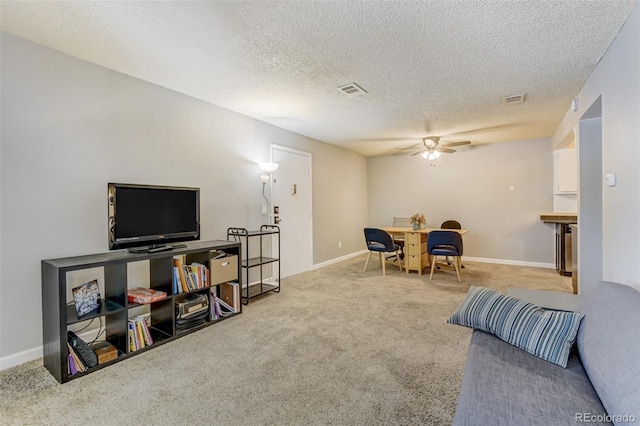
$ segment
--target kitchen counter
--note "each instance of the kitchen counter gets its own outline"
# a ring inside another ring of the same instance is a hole
[[[577,224],[577,213],[551,212],[553,213],[544,213],[540,214],[540,220],[545,223],[551,223],[555,224],[556,232],[556,239],[555,243],[556,249],[555,263],[557,272],[562,275],[567,276],[572,276],[572,237],[569,225]]]
[[[554,212],[550,213],[544,213],[540,214],[540,220],[545,223],[549,223],[572,224],[577,224],[577,213],[571,213]]]

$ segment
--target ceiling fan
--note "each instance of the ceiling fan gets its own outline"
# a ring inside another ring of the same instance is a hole
[[[471,141],[448,142],[440,143],[440,136],[431,136],[429,137],[422,138],[422,142],[423,146],[403,148],[403,150],[409,150],[414,149],[419,150],[412,154],[412,156],[419,155],[426,159],[432,160],[438,158],[443,153],[454,153],[457,151],[450,147],[470,145]]]

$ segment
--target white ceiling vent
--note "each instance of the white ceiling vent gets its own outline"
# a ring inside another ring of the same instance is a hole
[[[502,103],[503,105],[507,105],[523,103],[525,100],[525,94],[519,94],[517,95],[512,95],[503,97]]]
[[[355,83],[351,83],[338,87],[338,89],[347,95],[351,97],[354,97],[361,96],[367,93],[364,89],[357,84]]]

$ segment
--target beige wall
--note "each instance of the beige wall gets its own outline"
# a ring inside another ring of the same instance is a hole
[[[552,137],[552,147],[559,146],[564,138],[573,130],[588,109],[601,97],[602,133],[602,171],[598,171],[602,183],[605,173],[617,173],[617,183],[615,187],[602,186],[602,236],[596,238],[602,241],[601,258],[586,258],[584,262],[602,262],[602,276],[592,277],[581,277],[581,292],[590,290],[602,279],[624,283],[640,289],[640,199],[640,18],[640,3],[632,12],[616,38],[594,70],[577,96],[580,106],[579,110],[567,112]],[[590,232],[587,227],[579,227],[579,235]],[[579,164],[580,174],[586,173],[585,164]],[[577,202],[580,209],[580,195]],[[581,141],[577,141],[579,150]]]
[[[554,264],[554,231],[552,226],[541,223],[539,219],[540,212],[552,211],[552,157],[548,139],[541,139],[462,147],[454,154],[443,154],[438,160],[430,161],[406,154],[369,158],[368,174],[369,208],[369,225],[376,226],[390,225],[394,216],[408,216],[419,211],[426,214],[429,227],[439,227],[446,219],[455,219],[470,231],[464,238],[464,250],[465,256],[523,263]]]
[[[314,263],[320,263],[362,249],[360,230],[366,223],[366,157],[298,135],[233,112],[25,41],[2,33],[1,113],[2,117],[1,153],[0,280],[0,361],[24,351],[23,358],[37,358],[41,353],[40,260],[107,251],[106,194],[108,182],[123,182],[196,186],[201,188],[202,239],[225,239],[227,226],[256,227],[263,223],[260,170],[256,163],[269,159],[271,142],[310,152],[313,156],[313,185]],[[338,238],[343,241],[343,249],[337,247]]]

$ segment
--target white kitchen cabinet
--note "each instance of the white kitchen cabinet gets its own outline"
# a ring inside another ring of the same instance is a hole
[[[575,149],[562,149],[553,151],[554,194],[577,194],[577,189],[578,176],[577,169],[577,157]]]

